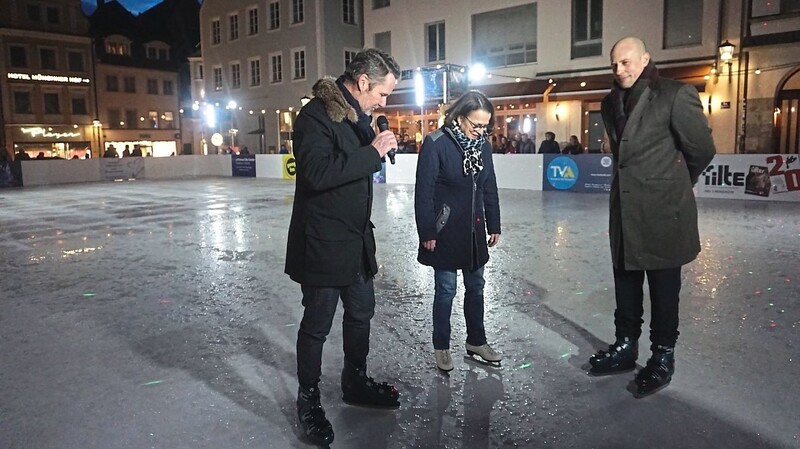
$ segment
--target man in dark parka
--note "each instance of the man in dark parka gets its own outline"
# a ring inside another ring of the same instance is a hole
[[[293,134],[297,174],[295,196],[288,238],[285,272],[302,287],[304,312],[297,339],[297,371],[299,386],[297,405],[298,419],[305,435],[313,444],[328,445],[333,441],[333,430],[321,407],[319,389],[323,345],[330,330],[340,296],[344,307],[343,325],[344,367],[341,381],[344,401],[351,404],[390,408],[399,407],[397,389],[386,384],[374,382],[366,373],[366,361],[369,350],[370,321],[374,314],[375,300],[373,278],[378,271],[373,226],[370,220],[373,195],[372,174],[381,169],[381,159],[398,144],[391,130],[375,135],[371,114],[376,107],[384,107],[400,76],[399,66],[387,53],[370,48],[357,54],[339,79],[327,78],[318,81],[313,88],[314,98],[302,108],[295,123]]]
[[[611,52],[611,65],[615,79],[612,91],[602,100],[601,111],[613,155],[613,174],[610,198],[609,230],[615,282],[616,309],[615,313],[616,341],[607,351],[600,351],[590,359],[592,375],[613,374],[635,370],[643,312],[643,283],[646,274],[652,307],[650,333],[652,356],[636,376],[637,398],[649,395],[668,385],[674,371],[674,348],[678,335],[678,311],[681,282],[681,266],[694,260],[700,251],[696,204],[692,187],[715,155],[713,139],[696,89],[689,85],[660,77],[643,42],[633,36],[617,41]]]

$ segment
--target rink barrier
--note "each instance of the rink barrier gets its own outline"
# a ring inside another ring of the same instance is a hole
[[[171,179],[197,177],[229,177],[233,175],[231,155],[186,155],[182,156],[154,158],[150,157],[108,158],[81,160],[33,160],[20,162],[24,186],[33,186],[140,179]],[[796,155],[766,154],[749,154],[743,155],[721,154],[716,156],[700,177],[695,188],[696,197],[800,202],[800,158]],[[612,171],[610,155],[601,154],[565,155],[515,154],[493,155],[498,187],[502,189],[549,190],[572,192],[607,192]],[[294,175],[294,158],[290,155],[259,154],[249,158],[254,161],[255,177],[292,180]],[[397,154],[395,165],[387,163],[378,179],[389,184],[415,184],[417,154]]]

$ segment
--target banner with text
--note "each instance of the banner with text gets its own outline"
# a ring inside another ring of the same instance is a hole
[[[256,160],[255,155],[232,155],[231,159],[232,165],[232,176],[237,177],[256,177]]]
[[[724,154],[715,156],[711,163],[700,177],[695,190],[698,197],[779,201],[800,201],[800,157],[795,154],[776,154],[738,155]]]

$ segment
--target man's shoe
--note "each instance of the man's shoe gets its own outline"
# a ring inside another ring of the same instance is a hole
[[[599,351],[590,358],[590,363],[591,367],[589,371],[590,375],[599,376],[617,374],[634,370],[636,366],[636,361],[638,357],[638,343],[628,337],[618,338],[614,344],[610,345],[608,351]]]
[[[454,368],[449,349],[439,350],[438,349],[434,351],[435,353],[435,358],[436,364],[438,369],[447,372],[452,371]]]
[[[307,389],[300,386],[298,391],[297,404],[297,411],[299,423],[304,435],[312,444],[320,446],[328,446],[334,441],[334,433],[331,424],[326,417],[320,402],[320,394],[319,389],[315,386]]]
[[[351,365],[345,361],[345,366],[342,372],[341,382],[341,386],[343,394],[342,398],[344,402],[350,405],[378,408],[394,409],[399,407],[399,391],[394,387],[384,382],[380,383],[376,383],[373,379],[366,374],[366,366],[359,368]]]
[[[496,351],[488,344],[484,344],[480,346],[475,346],[465,342],[465,347],[467,354],[467,359],[470,360],[475,361],[484,365],[490,366],[498,368],[501,367],[502,355]]]
[[[645,367],[638,372],[635,378],[637,389],[635,397],[640,398],[653,394],[668,386],[674,373],[674,346],[668,346],[656,345],[653,349],[653,353]]]

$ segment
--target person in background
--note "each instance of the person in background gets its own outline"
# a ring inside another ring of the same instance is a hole
[[[552,154],[556,154],[560,153],[560,148],[559,144],[555,140],[556,136],[554,132],[549,131],[545,133],[545,140],[542,141],[539,148],[538,153],[543,154],[551,153]]]
[[[566,145],[562,151],[562,154],[578,155],[584,153],[583,147],[578,139],[576,135],[571,135],[569,139],[568,145]]]
[[[19,148],[17,153],[16,154],[16,160],[31,160],[30,156],[23,148]]]
[[[330,330],[340,297],[344,306],[343,327],[344,364],[341,377],[342,398],[347,404],[383,408],[399,408],[399,391],[389,384],[376,382],[367,373],[367,356],[369,352],[370,323],[375,311],[374,277],[378,271],[373,225],[370,220],[373,196],[372,174],[381,169],[381,160],[392,149],[397,148],[397,141],[391,129],[375,134],[372,115],[376,108],[385,107],[387,98],[393,91],[400,76],[400,69],[392,57],[378,49],[367,49],[356,54],[339,79],[323,78],[313,85],[314,98],[301,109],[293,130],[296,171],[296,188],[288,238],[285,272],[301,286],[304,311],[297,338],[297,374],[298,378],[297,415],[303,435],[314,444],[329,445],[334,439],[333,429],[321,405],[319,387],[323,345]]]
[[[519,148],[519,153],[524,154],[530,154],[534,153],[534,148],[533,141],[529,137],[527,133],[522,133]]]
[[[483,363],[499,366],[502,356],[487,343],[484,326],[484,267],[489,258],[488,248],[498,244],[501,231],[499,199],[492,156],[492,148],[486,137],[493,129],[495,121],[493,105],[484,94],[478,91],[469,91],[455,101],[446,112],[444,125],[426,137],[420,152],[416,171],[415,214],[419,239],[418,262],[434,268],[433,333],[434,360],[438,369],[447,372],[453,369],[450,346],[452,304],[457,288],[457,271],[461,270],[465,287],[464,310],[467,333],[465,348],[468,355]]]
[[[712,160],[716,151],[697,90],[691,85],[660,77],[643,41],[635,37],[625,37],[611,48],[610,58],[614,81],[611,91],[601,102],[601,113],[613,156],[613,169],[609,213],[609,232],[615,287],[616,309],[614,315],[616,341],[590,358],[591,372],[594,376],[634,371],[638,357],[638,343],[643,322],[643,284],[646,276],[648,282],[651,306],[650,337],[652,355],[635,377],[636,397],[645,397],[669,385],[674,372],[674,350],[678,337],[681,267],[695,259],[701,250],[698,227],[697,207],[692,189],[702,172]]]

